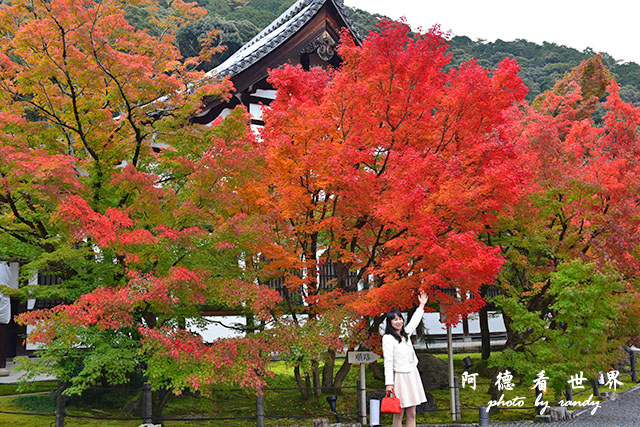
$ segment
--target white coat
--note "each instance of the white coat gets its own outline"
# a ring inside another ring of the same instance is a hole
[[[394,385],[394,373],[397,372],[405,373],[410,372],[418,365],[418,360],[414,349],[410,339],[402,338],[402,342],[398,342],[396,338],[389,334],[385,334],[382,339],[384,364],[385,385]],[[419,324],[423,317],[424,311],[422,308],[418,307],[411,319],[405,326],[405,331],[410,337]]]

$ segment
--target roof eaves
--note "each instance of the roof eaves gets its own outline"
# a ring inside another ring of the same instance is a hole
[[[267,54],[282,44],[312,18],[322,6],[328,2],[332,3],[349,30],[354,36],[357,42],[361,43],[361,37],[350,23],[348,19],[348,12],[345,7],[343,0],[299,0],[288,9],[273,22],[237,51],[223,63],[214,69],[207,73],[207,77],[215,75],[219,77],[233,76],[238,74],[257,62]]]
[[[344,4],[344,0],[328,0],[333,3],[336,8],[337,12],[340,14],[342,19],[345,23],[349,31],[353,36],[358,44],[360,45],[363,39],[356,29],[351,23],[349,15],[350,15],[349,11],[346,8]]]
[[[271,24],[236,52],[223,63],[206,74],[209,76],[216,75],[220,77],[236,75],[256,62],[285,41],[313,17],[320,8],[327,0],[300,0],[294,4]]]

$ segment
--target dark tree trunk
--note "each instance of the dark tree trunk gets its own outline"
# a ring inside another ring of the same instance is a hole
[[[335,364],[335,351],[329,349],[324,356],[324,364],[322,374],[322,393],[332,393],[334,381],[333,377]]]
[[[315,397],[320,396],[321,392],[319,364],[317,360],[313,360],[312,363],[313,385],[313,393]]]
[[[336,374],[335,377],[333,386],[334,392],[339,392],[346,377],[349,372],[351,367],[351,363],[350,363],[345,359],[344,363]]]
[[[496,381],[491,381],[489,388],[490,399],[496,401],[500,398],[501,392],[498,388]],[[490,378],[496,378],[498,373],[504,371],[504,368],[498,367],[489,370],[490,374]],[[498,406],[492,406],[489,412],[490,415],[495,415],[498,411]]]
[[[312,394],[311,381],[310,377],[308,372],[305,372],[305,379],[306,393],[308,397],[311,397]]]
[[[306,401],[309,397],[309,395],[308,390],[303,381],[300,371],[300,367],[297,365],[294,369],[294,374],[296,382],[301,394],[301,398]]]
[[[8,350],[10,346],[8,334],[9,324],[0,324],[0,368],[6,368],[6,362],[8,355]]]
[[[253,333],[255,333],[257,328],[256,325],[255,319],[253,315],[254,314],[247,314],[245,318],[246,318],[246,331],[248,334]]]
[[[154,424],[163,424],[159,421],[162,417],[162,414],[170,396],[169,390],[165,389],[161,389],[152,391],[152,412]]]
[[[11,307],[10,338],[14,346],[11,356],[23,356],[27,355],[26,346],[27,329],[26,325],[20,325],[14,321],[16,315],[26,312],[26,303],[16,299],[11,299]]]
[[[479,311],[479,316],[481,336],[481,344],[482,360],[488,360],[490,356],[491,352],[490,332],[489,328],[488,319],[488,309],[486,305]]]
[[[162,414],[171,395],[168,389],[151,390],[151,417],[154,424],[163,424],[159,421],[162,417]],[[130,417],[138,417],[144,414],[145,398],[144,391],[142,391],[124,405],[121,412]]]
[[[382,380],[384,380],[384,375],[379,366],[378,363],[374,362],[374,363],[369,364],[370,368],[375,379]]]
[[[326,394],[335,393],[340,393],[344,381],[350,369],[351,365],[346,359],[334,377],[335,359],[335,351],[329,349],[325,354],[325,364],[322,373],[322,392]]]

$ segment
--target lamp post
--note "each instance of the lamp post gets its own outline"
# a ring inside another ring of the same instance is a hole
[[[467,356],[463,359],[464,367],[464,371],[467,372],[468,372],[473,365],[473,363],[470,357],[468,356]]]
[[[451,326],[447,323],[447,337],[448,359],[449,386],[450,394],[451,410],[452,420],[455,421],[457,420],[457,416],[455,408],[456,406],[455,390],[454,375],[453,352],[452,339],[452,335]],[[446,306],[441,305],[441,322],[445,319],[447,315],[443,316],[443,308],[446,314]]]
[[[448,358],[449,388],[450,392],[451,412],[452,420],[455,421],[459,420],[459,415],[456,410],[456,400],[454,375],[453,351],[451,326],[447,322],[447,336]],[[440,303],[439,307],[440,311],[440,322],[446,322],[448,317],[448,312],[451,305]],[[442,288],[441,291],[455,298],[456,294],[456,290],[452,288]]]
[[[336,406],[337,400],[337,396],[335,395],[330,395],[326,397],[326,399],[329,404],[331,410],[334,414],[336,418],[337,423],[341,423],[340,418],[337,412],[337,408]]]

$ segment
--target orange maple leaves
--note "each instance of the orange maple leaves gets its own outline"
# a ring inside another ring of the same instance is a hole
[[[362,291],[351,304],[360,314],[377,315],[393,306],[404,308],[414,303],[412,289],[425,289],[440,299],[448,299],[438,287],[452,287],[477,296],[480,284],[492,282],[502,262],[497,249],[486,246],[476,234],[492,226],[497,211],[518,199],[528,178],[519,168],[513,139],[512,112],[527,92],[517,75],[518,67],[513,60],[504,60],[493,74],[471,62],[445,73],[447,43],[437,29],[411,39],[407,25],[382,21],[379,33],[372,33],[362,47],[355,46],[345,34],[339,51],[344,63],[335,71],[314,69],[309,72],[289,66],[271,72],[271,81],[280,93],[265,114],[264,147],[267,164],[266,183],[273,191],[263,193],[273,206],[273,217],[293,237],[281,245],[299,260],[289,266],[313,271],[317,263],[334,262],[356,274],[361,283],[357,289],[340,278],[327,291]],[[476,310],[483,301],[478,298],[455,305],[461,315]],[[310,285],[309,298],[318,290],[313,273],[302,280]]]

